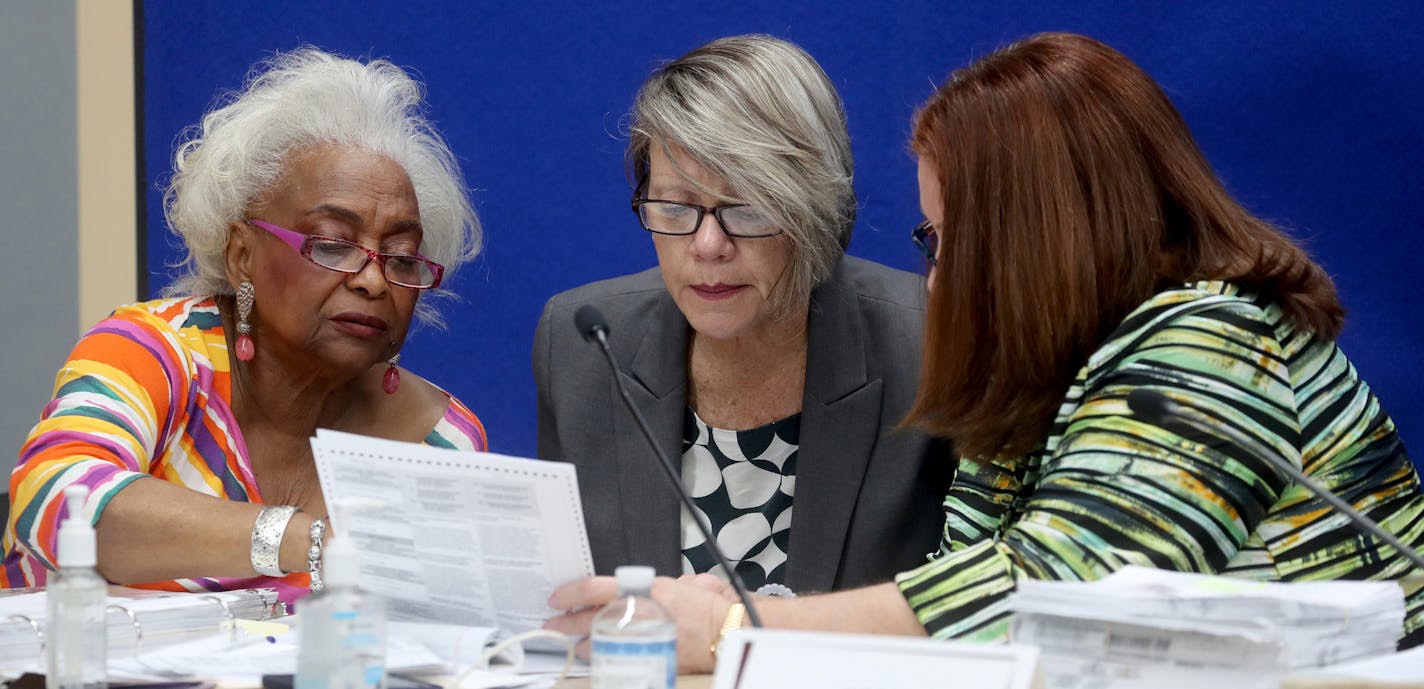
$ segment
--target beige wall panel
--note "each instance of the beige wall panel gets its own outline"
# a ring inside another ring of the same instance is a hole
[[[78,120],[79,328],[81,332],[122,304],[137,301],[137,223],[134,44],[132,3],[115,0],[78,0],[77,5],[77,114]]]

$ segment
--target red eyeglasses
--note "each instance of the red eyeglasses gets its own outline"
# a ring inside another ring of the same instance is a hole
[[[360,272],[372,260],[377,262],[385,279],[391,284],[417,289],[431,289],[439,286],[445,267],[420,255],[387,254],[375,252],[348,240],[317,235],[307,235],[256,219],[248,219],[246,223],[270,233],[291,247],[312,263],[333,271],[351,274]]]

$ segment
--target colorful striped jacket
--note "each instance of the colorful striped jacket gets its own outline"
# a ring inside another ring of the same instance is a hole
[[[0,581],[4,587],[41,586],[54,565],[58,524],[68,514],[61,495],[66,486],[80,482],[91,489],[84,511],[95,524],[107,503],[123,487],[142,476],[154,476],[211,496],[262,504],[246,447],[231,408],[230,361],[221,317],[213,299],[184,298],[147,302],[122,307],[88,332],[79,342],[57,375],[54,395],[24,445],[10,481],[11,509],[3,540],[5,555]],[[307,573],[294,573],[280,579],[257,576],[235,579],[184,579],[149,583],[143,587],[179,591],[202,591],[273,586],[285,602],[305,594],[309,581]],[[486,451],[486,434],[476,415],[451,396],[448,409],[423,442],[447,448]]]
[[[1424,547],[1424,493],[1391,419],[1336,345],[1290,325],[1276,305],[1260,302],[1227,283],[1209,282],[1161,292],[1132,312],[1076,375],[1042,449],[1011,461],[964,458],[944,504],[946,520],[940,549],[927,564],[896,577],[902,593],[928,632],[935,637],[998,640],[1007,638],[1006,598],[1019,579],[1090,580],[1129,564],[1270,580],[1399,579],[1412,567],[1391,548],[1357,533],[1350,521],[1243,449],[1216,438],[1178,434],[1134,416],[1125,403],[1127,392],[1140,388],[1158,391],[1262,442],[1414,547]],[[1424,588],[1409,592],[1402,647],[1424,643]]]

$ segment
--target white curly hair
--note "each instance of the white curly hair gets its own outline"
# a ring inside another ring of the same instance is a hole
[[[332,143],[384,155],[403,167],[416,192],[423,232],[420,253],[445,266],[447,278],[458,266],[476,256],[481,246],[481,228],[453,153],[425,115],[423,87],[400,68],[385,60],[356,61],[307,46],[292,51],[277,53],[253,67],[242,90],[225,95],[196,125],[184,131],[174,157],[174,170],[164,192],[164,211],[169,227],[182,238],[186,254],[179,266],[184,272],[163,291],[170,296],[231,294],[233,290],[225,275],[224,258],[231,223],[243,219],[245,210],[280,178],[289,154],[313,144]],[[421,323],[439,326],[443,323],[428,299],[419,300],[415,315]]]

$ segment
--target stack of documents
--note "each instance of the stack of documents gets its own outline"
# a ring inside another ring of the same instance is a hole
[[[1359,657],[1393,652],[1404,618],[1404,591],[1394,582],[1345,582],[1276,583],[1130,567],[1094,583],[1023,581],[1008,605],[1015,613],[1011,631],[1014,642],[1040,645],[1043,652],[1043,667],[1050,686],[1071,687],[1203,686],[1205,681],[1221,681],[1223,685],[1272,687],[1291,670],[1324,666]]]
[[[110,658],[131,656],[166,645],[188,640],[194,636],[228,630],[239,620],[263,620],[284,615],[286,611],[275,590],[269,588],[207,593],[174,593],[109,586],[107,605],[107,635]],[[47,610],[46,592],[42,589],[22,589],[0,595],[0,676],[11,676],[40,667]]]

